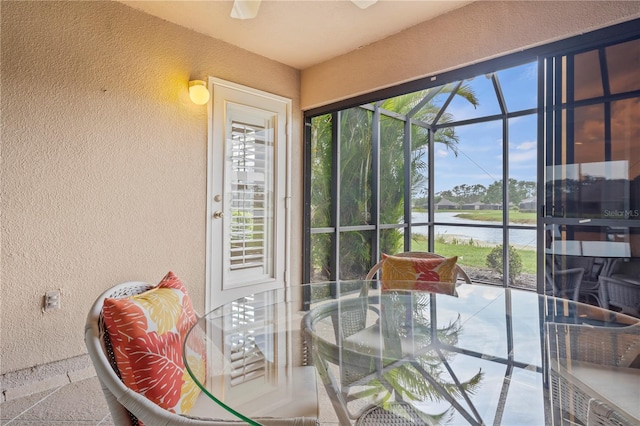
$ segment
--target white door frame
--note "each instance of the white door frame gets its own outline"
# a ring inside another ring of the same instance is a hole
[[[205,310],[209,311],[225,303],[257,290],[287,287],[290,282],[290,265],[291,211],[290,207],[291,195],[291,125],[292,103],[290,99],[213,77],[209,77],[208,84],[210,99],[208,106],[207,184],[206,231],[206,239]],[[215,184],[223,179],[223,166],[226,162],[224,157],[225,135],[225,113],[227,100],[252,107],[251,99],[258,103],[265,102],[273,102],[286,111],[285,117],[278,116],[277,127],[284,126],[284,148],[281,140],[277,141],[281,154],[285,156],[283,162],[285,170],[275,169],[278,176],[283,179],[284,194],[277,194],[276,205],[283,206],[282,210],[275,210],[278,215],[284,214],[284,229],[277,229],[276,233],[283,238],[283,250],[275,255],[284,257],[283,262],[274,262],[284,266],[284,270],[276,272],[279,281],[267,286],[251,285],[228,289],[224,289],[221,282],[223,262],[221,253],[214,253],[214,231],[213,216],[218,203],[214,200]],[[286,174],[282,178],[281,173]]]

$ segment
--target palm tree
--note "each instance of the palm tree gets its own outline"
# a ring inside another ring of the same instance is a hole
[[[427,185],[427,166],[426,155],[429,142],[429,126],[437,119],[439,124],[453,121],[453,117],[442,110],[432,99],[424,102],[434,91],[452,96],[460,96],[476,107],[479,103],[474,92],[467,84],[457,86],[452,84],[395,97],[374,104],[346,109],[335,115],[329,114],[316,117],[312,119],[311,156],[311,228],[333,226],[331,219],[331,207],[336,201],[340,202],[339,220],[341,226],[363,225],[372,223],[373,170],[379,170],[379,223],[384,224],[396,224],[403,221],[404,213],[405,160],[404,149],[406,140],[410,140],[410,189],[413,197]],[[372,262],[371,256],[372,233],[365,231],[340,233],[340,265],[339,278],[346,279],[364,276]],[[313,234],[312,239],[312,264],[317,275],[324,280],[330,277],[329,255],[331,240],[329,234]],[[379,247],[382,251],[392,253],[402,250],[402,233],[394,229],[383,229],[380,233]],[[433,135],[434,142],[442,144],[456,155],[458,139],[453,128],[438,129]],[[339,159],[339,192],[335,200],[331,192],[333,157],[335,153]],[[379,129],[379,166],[374,164],[373,140],[374,128]],[[408,113],[415,123],[426,123],[427,127],[412,123],[409,137],[405,137],[405,124]],[[338,145],[334,138],[334,126],[339,141],[339,153],[333,151]],[[390,114],[374,114],[376,110],[390,112]],[[335,117],[339,117],[339,122],[334,123]]]

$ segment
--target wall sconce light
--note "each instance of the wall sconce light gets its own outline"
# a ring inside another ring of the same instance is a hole
[[[190,98],[194,103],[198,105],[202,105],[206,104],[209,100],[209,92],[206,85],[205,81],[199,80],[193,80],[189,82],[189,94]]]

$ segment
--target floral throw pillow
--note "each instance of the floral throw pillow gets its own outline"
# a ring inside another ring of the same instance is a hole
[[[193,406],[200,392],[199,387],[194,383],[184,365],[182,345],[188,331],[197,319],[185,287],[177,276],[170,271],[157,286],[141,294],[119,299],[106,298],[103,307],[104,322],[115,358],[115,363],[125,385],[144,396],[161,407],[177,414],[187,414]],[[204,381],[205,369],[205,349],[203,340],[186,350],[189,361],[200,381]]]
[[[455,285],[457,278],[456,268],[457,256],[449,258],[432,258],[404,257],[382,254],[383,261],[381,274],[382,286],[382,290],[396,289],[405,290],[417,290],[434,292],[455,295]]]

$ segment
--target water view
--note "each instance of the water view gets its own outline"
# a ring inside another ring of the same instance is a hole
[[[478,225],[478,227],[439,225],[436,226],[436,239],[441,237],[448,241],[454,239],[465,242],[472,240],[479,245],[497,245],[503,243],[502,229],[479,227],[489,225],[502,225],[501,222],[474,220],[457,217],[461,212],[435,212],[435,222],[447,222],[453,224]],[[536,241],[536,232],[535,227],[531,229],[510,229],[509,235],[510,244],[522,248],[527,247],[531,248],[535,247]],[[428,214],[425,212],[413,212],[412,219],[413,223],[428,222]],[[412,228],[414,234],[418,234],[427,235],[427,228],[418,226]]]

